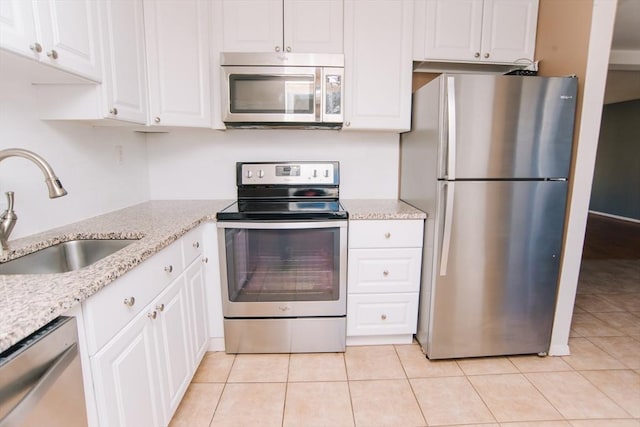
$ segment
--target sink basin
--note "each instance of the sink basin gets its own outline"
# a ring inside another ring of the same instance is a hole
[[[57,244],[23,256],[0,264],[0,274],[35,274],[62,273],[77,270],[90,265],[137,241],[133,239],[89,239],[85,240],[74,240]]]

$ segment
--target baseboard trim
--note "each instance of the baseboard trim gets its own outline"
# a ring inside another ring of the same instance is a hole
[[[224,338],[218,338],[210,337],[208,343],[207,351],[225,351],[225,347]]]
[[[597,211],[589,210],[588,212],[595,215],[602,216],[619,220],[640,224],[640,220],[633,218],[625,217],[611,214]]]

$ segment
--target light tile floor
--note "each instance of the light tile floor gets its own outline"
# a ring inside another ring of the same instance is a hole
[[[592,427],[640,427],[640,261],[626,260],[611,261],[589,260],[583,262],[570,341],[572,356],[560,357],[516,356],[442,361],[428,361],[417,345],[347,347],[345,354],[229,355],[217,352],[207,353],[172,421],[171,426],[284,426],[288,427],[335,426],[427,426]]]

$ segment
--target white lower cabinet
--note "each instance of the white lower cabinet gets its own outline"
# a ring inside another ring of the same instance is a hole
[[[394,344],[411,343],[417,324],[423,232],[424,220],[350,220],[349,229],[347,319],[347,345],[372,344]]]
[[[168,426],[207,348],[208,336],[207,306],[202,244],[202,227],[191,232],[83,303],[83,315],[86,320],[85,327],[97,413],[96,417],[100,426]]]

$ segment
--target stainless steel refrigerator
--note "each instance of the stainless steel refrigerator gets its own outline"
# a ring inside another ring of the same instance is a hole
[[[569,77],[502,76],[471,74],[443,74],[414,93],[411,131],[401,135],[400,198],[429,214],[425,230],[423,265],[417,338],[429,358],[435,359],[517,354],[544,353],[548,351],[554,314],[564,225],[578,79]]]

